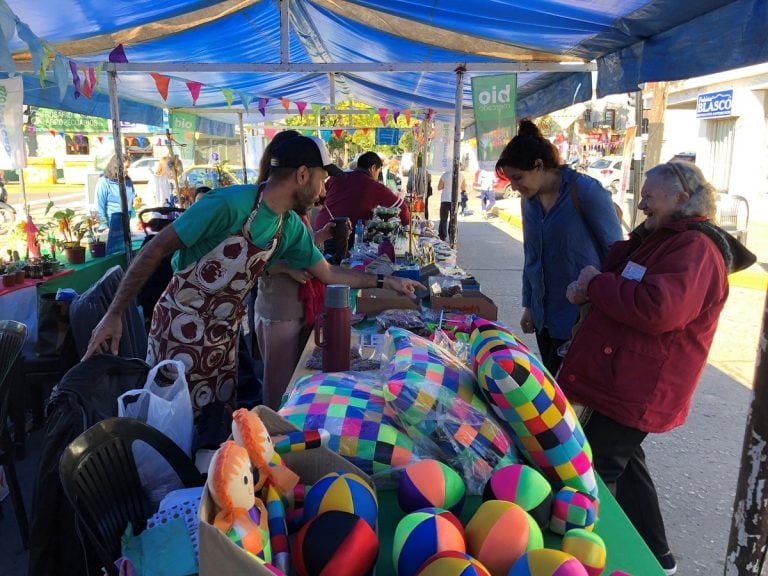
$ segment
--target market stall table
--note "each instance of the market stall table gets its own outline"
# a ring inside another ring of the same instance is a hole
[[[599,501],[599,520],[595,527],[595,532],[604,540],[607,551],[607,560],[604,573],[608,574],[619,569],[636,576],[663,576],[664,573],[653,554],[642,539],[602,480],[598,476]],[[377,574],[388,575],[394,574],[392,554],[393,538],[397,524],[403,515],[397,502],[397,496],[395,490],[377,490],[379,511],[378,520],[378,532],[380,543],[380,549],[376,569]],[[314,338],[310,337],[294,372],[286,394],[294,387],[299,378],[319,372],[305,367],[315,348]],[[482,501],[481,496],[467,496],[460,518],[465,525]],[[560,549],[560,536],[544,529],[545,547]]]

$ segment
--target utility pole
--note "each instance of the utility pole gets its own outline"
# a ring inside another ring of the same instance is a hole
[[[668,86],[666,82],[653,82],[646,85],[647,90],[652,91],[651,106],[648,116],[648,141],[646,151],[646,166],[650,168],[660,163],[661,159],[661,148],[663,143],[664,131],[664,122],[668,96]]]

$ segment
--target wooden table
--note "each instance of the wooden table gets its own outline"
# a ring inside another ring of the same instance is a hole
[[[604,574],[609,574],[615,570],[622,570],[635,576],[663,576],[663,571],[653,555],[602,480],[597,478],[600,499],[599,520],[594,531],[604,540],[607,550],[607,562]],[[398,505],[395,490],[377,490],[379,508],[378,529],[380,548],[376,569],[376,574],[387,575],[394,574],[392,554],[393,539],[396,526],[403,514]],[[289,394],[298,379],[319,372],[304,367],[315,348],[314,337],[310,336],[293,375],[285,395]],[[464,526],[482,501],[480,496],[468,496],[460,517]],[[545,547],[559,549],[561,537],[544,529]]]

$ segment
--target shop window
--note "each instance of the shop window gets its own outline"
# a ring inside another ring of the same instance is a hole
[[[88,137],[81,134],[65,136],[66,149],[66,154],[71,155],[89,155],[90,152],[89,147],[89,142]]]
[[[616,117],[616,110],[612,109],[606,109],[604,112],[604,124],[608,126],[611,130],[615,129]]]

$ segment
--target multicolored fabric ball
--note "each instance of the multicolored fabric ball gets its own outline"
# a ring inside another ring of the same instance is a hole
[[[491,573],[479,561],[468,554],[456,551],[446,551],[436,554],[427,560],[417,573],[417,576],[491,576]]]
[[[379,543],[375,532],[367,522],[351,513],[339,511],[331,511],[320,514],[304,525],[297,534],[292,548],[294,569],[299,576],[316,576],[322,574],[332,574],[336,576],[362,576],[373,573],[379,550]]]
[[[585,568],[589,576],[598,576],[604,572],[606,561],[606,546],[602,538],[593,532],[579,528],[568,530],[563,537],[561,545],[562,551],[572,555],[578,559]]]
[[[393,543],[393,562],[395,573],[399,576],[415,576],[422,565],[430,558],[439,552],[448,551],[466,552],[464,530],[458,518],[449,511],[437,508],[426,508],[402,517],[396,528]]]
[[[504,500],[517,504],[532,516],[541,527],[545,527],[549,522],[553,497],[552,488],[548,480],[540,473],[532,467],[522,464],[512,464],[496,470],[486,484],[483,494],[483,500]]]
[[[562,551],[551,549],[538,549],[526,553],[514,564],[507,576],[588,576],[587,572],[578,559]]]
[[[516,504],[500,500],[489,500],[481,504],[466,526],[467,551],[481,562],[493,574],[506,574],[518,558],[527,551],[543,547],[543,536],[540,528],[534,519],[522,508]]]
[[[515,434],[515,441],[521,452],[557,486],[566,485],[597,496],[597,486],[592,463],[591,449],[573,409],[555,380],[535,355],[506,328],[496,323],[477,318],[473,323],[474,329],[470,338],[470,354],[480,388],[496,414],[510,425]]]
[[[598,500],[590,495],[566,486],[559,490],[553,500],[550,522],[550,530],[558,534],[563,535],[568,531],[575,528],[581,528],[589,531],[593,530],[598,517]]]
[[[443,463],[433,459],[426,459],[410,465],[405,469],[399,481],[397,494],[400,507],[406,514],[427,507],[434,507],[446,509],[457,515],[461,512],[464,502],[466,489],[462,478],[455,470]]]
[[[318,515],[330,511],[345,511],[356,515],[364,519],[374,530],[376,525],[378,510],[376,494],[369,484],[358,475],[351,473],[330,473],[319,479],[307,492],[304,505],[304,521],[308,521]]]

